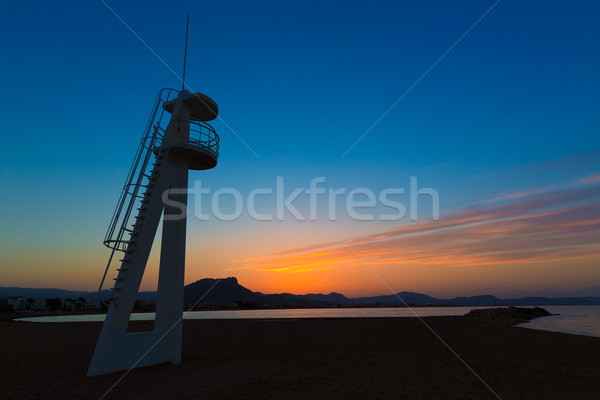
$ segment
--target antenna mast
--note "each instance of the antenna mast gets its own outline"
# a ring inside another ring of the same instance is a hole
[[[186,69],[187,49],[188,36],[189,20],[189,13],[187,14],[186,27],[185,45],[184,56],[183,70],[182,85],[182,90],[184,90],[185,86],[185,75]]]

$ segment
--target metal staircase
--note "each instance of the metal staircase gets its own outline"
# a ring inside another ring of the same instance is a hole
[[[136,255],[138,253],[137,240],[143,229],[145,220],[149,211],[151,203],[158,198],[155,191],[160,175],[161,168],[165,157],[168,152],[167,148],[161,148],[158,152],[156,161],[153,165],[151,175],[145,175],[148,181],[146,185],[140,186],[145,189],[145,193],[137,197],[141,198],[140,205],[137,209],[138,213],[135,217],[135,223],[131,225],[131,229],[124,227],[121,228],[129,235],[129,240],[121,242],[127,244],[124,252],[125,254],[123,258],[119,260],[121,267],[117,268],[118,276],[114,278],[115,282],[113,289],[112,301],[118,304],[118,294],[123,288],[124,283],[127,277],[128,265]],[[114,246],[113,251],[121,251],[118,246]]]
[[[159,182],[164,161],[171,148],[162,146],[163,134],[166,130],[162,125],[165,112],[165,104],[177,96],[177,90],[167,88],[159,91],[139,146],[103,242],[112,251],[98,289],[101,304],[107,305],[111,302],[118,306],[118,294],[123,289],[125,280],[127,279],[128,265],[136,256],[138,252],[138,239],[144,228],[145,220],[153,202],[160,199],[156,190]],[[105,300],[102,295],[102,290],[108,274],[112,270],[118,272],[117,276],[111,279],[115,281],[110,299]],[[118,259],[117,252],[125,253],[122,259]]]

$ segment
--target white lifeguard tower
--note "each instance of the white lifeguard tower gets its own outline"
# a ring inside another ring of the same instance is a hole
[[[160,89],[155,103],[104,241],[112,251],[99,290],[101,300],[109,309],[88,370],[87,375],[93,376],[131,368],[167,362],[181,363],[183,297],[185,260],[188,170],[204,170],[216,167],[219,151],[219,136],[207,122],[218,116],[218,105],[209,97],[201,93],[190,93],[182,87],[180,91],[169,89]],[[161,217],[163,224],[155,326],[153,331],[129,333],[127,327]],[[108,273],[114,267],[117,271],[111,298],[102,299],[102,289]],[[168,113],[172,114],[165,128],[163,118]]]

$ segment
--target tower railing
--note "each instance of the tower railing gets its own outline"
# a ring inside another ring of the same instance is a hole
[[[220,139],[213,127],[207,123],[193,120],[190,120],[190,135],[188,139],[188,143],[190,147],[194,147],[209,152],[216,159],[219,155],[219,143]]]
[[[192,119],[177,119],[178,122],[189,124],[189,136],[180,133],[178,145],[184,147],[205,152],[217,159],[219,155],[219,146],[220,138],[212,126],[205,122]],[[157,125],[157,138],[161,141],[165,133],[165,129],[161,126]]]

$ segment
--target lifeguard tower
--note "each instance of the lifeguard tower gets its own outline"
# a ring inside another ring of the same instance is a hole
[[[212,99],[201,93],[191,93],[183,90],[163,89],[159,92],[104,241],[105,245],[112,250],[99,290],[101,300],[109,309],[87,373],[91,376],[137,367],[167,362],[181,363],[183,296],[185,260],[188,171],[212,169],[216,166],[219,153],[219,136],[207,122],[218,116],[218,106]],[[129,333],[127,327],[159,224],[162,215],[163,221],[156,315],[154,331]],[[102,299],[102,288],[109,272],[115,268],[116,277],[110,298]]]

